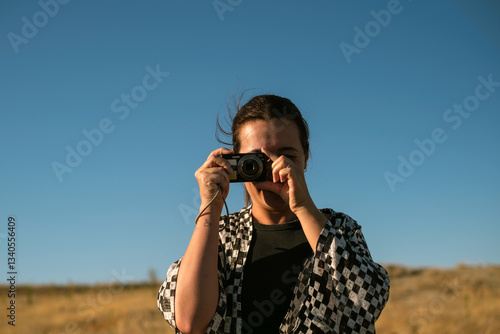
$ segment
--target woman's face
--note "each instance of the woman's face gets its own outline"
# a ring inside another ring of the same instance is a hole
[[[294,120],[284,119],[274,119],[270,121],[258,120],[245,123],[240,130],[240,153],[254,153],[261,152],[261,148],[265,148],[270,151],[279,156],[284,155],[294,162],[302,171],[306,168],[308,156],[305,153],[300,140],[299,130]],[[288,206],[278,194],[268,191],[258,189],[253,182],[246,182],[245,186],[252,200],[254,206],[261,206],[267,210],[278,211],[289,210]],[[264,181],[268,183],[273,181]]]

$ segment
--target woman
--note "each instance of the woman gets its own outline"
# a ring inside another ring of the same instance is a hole
[[[318,210],[309,193],[304,175],[309,155],[308,126],[297,107],[288,99],[272,95],[263,95],[255,97],[237,111],[232,124],[232,149],[221,148],[212,152],[195,174],[199,184],[201,200],[200,215],[187,249],[182,259],[171,265],[158,296],[158,307],[167,321],[180,333],[375,333],[374,325],[389,297],[389,278],[385,269],[372,260],[359,225],[347,215],[328,209]],[[230,186],[228,175],[233,172],[230,163],[220,155],[234,153],[250,153],[263,152],[269,159],[269,178],[265,181],[244,183],[252,204],[225,219],[221,214]]]

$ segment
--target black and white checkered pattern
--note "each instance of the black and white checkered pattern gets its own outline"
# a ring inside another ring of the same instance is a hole
[[[328,209],[321,210],[329,219],[319,238],[314,255],[306,261],[298,278],[299,282],[294,291],[294,298],[280,328],[280,333],[375,333],[374,323],[379,316],[389,297],[389,277],[385,269],[373,261],[359,225],[347,215]],[[229,223],[226,227],[222,216],[220,222],[222,230],[219,235],[219,299],[217,309],[206,333],[242,333],[241,296],[244,264],[249,250],[252,233],[251,205],[230,216]],[[175,328],[175,319],[174,300],[177,276],[181,259],[171,265],[167,273],[167,278],[160,288],[158,296],[158,308],[171,326]]]

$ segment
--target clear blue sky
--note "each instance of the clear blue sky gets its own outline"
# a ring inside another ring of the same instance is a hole
[[[6,235],[9,215],[17,217],[17,279],[22,283],[106,282],[114,279],[118,271],[131,280],[147,279],[150,268],[162,279],[169,265],[184,254],[193,229],[194,212],[198,210],[197,184],[193,174],[212,150],[220,147],[214,137],[216,114],[243,91],[250,88],[247,97],[267,92],[291,98],[310,123],[312,155],[307,174],[309,189],[318,207],[330,207],[354,217],[362,227],[373,257],[380,263],[397,263],[413,266],[453,266],[458,263],[500,263],[500,207],[500,5],[493,1],[274,1],[219,1],[219,14],[211,1],[61,1],[8,1],[0,5],[1,62],[0,98],[0,274],[8,272]],[[243,207],[241,184],[231,188],[228,204],[232,212]]]

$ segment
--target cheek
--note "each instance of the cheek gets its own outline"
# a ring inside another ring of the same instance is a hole
[[[297,160],[295,163],[303,169],[304,169],[307,163],[307,156],[303,155],[301,155]]]
[[[245,187],[247,192],[251,194],[252,193],[253,193],[256,188],[253,184],[254,183],[248,182],[246,184],[245,182]]]
[[[246,190],[250,196],[258,195],[261,190],[256,187],[253,183],[254,182],[247,182],[249,183],[245,183]]]
[[[301,161],[297,161],[296,164],[302,169],[306,168],[305,167],[305,160],[299,160]]]

